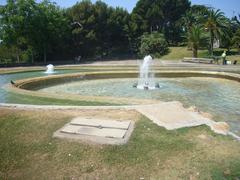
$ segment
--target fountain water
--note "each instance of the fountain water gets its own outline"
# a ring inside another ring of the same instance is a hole
[[[47,70],[44,72],[47,74],[51,74],[55,73],[54,68],[55,67],[51,64],[50,64],[46,66]]]
[[[159,88],[159,84],[158,86],[155,82],[154,73],[151,72],[151,67],[153,60],[151,56],[149,55],[147,56],[145,56],[143,62],[140,67],[140,76],[138,82],[135,87],[137,87],[139,89],[144,89],[146,90],[151,89],[149,90]]]

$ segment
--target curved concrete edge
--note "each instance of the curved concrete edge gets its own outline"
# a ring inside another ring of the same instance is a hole
[[[41,92],[29,90],[23,87],[27,85],[36,83],[47,80],[55,80],[65,78],[88,78],[99,79],[113,77],[111,78],[132,77],[137,77],[138,71],[119,71],[117,72],[111,71],[107,72],[85,72],[60,75],[54,75],[46,77],[38,77],[19,80],[16,81],[14,86],[9,84],[5,86],[6,90],[14,93],[18,93],[24,95],[29,95],[37,97],[42,97],[66,100],[97,102],[110,103],[123,105],[128,104],[134,105],[139,104],[150,104],[157,103],[157,101],[153,100],[130,98],[119,97],[97,96],[87,96],[71,94],[61,93],[61,95],[57,94]],[[208,71],[199,71],[195,70],[191,71],[181,70],[165,70],[163,71],[156,71],[156,76],[160,75],[161,76],[188,77],[197,76],[195,77],[208,76],[218,78],[223,78],[240,82],[240,74],[224,72]]]
[[[99,110],[115,109],[119,110],[124,109],[122,110],[130,109],[134,109],[135,106],[133,105],[132,107],[131,105],[127,106],[120,106],[122,105],[116,106],[69,106],[51,105],[38,105],[20,104],[16,104],[4,103],[0,103],[0,107],[7,108],[19,109],[38,110],[38,109],[41,110],[41,109],[43,110],[47,109],[52,110],[81,110],[79,109],[88,110],[96,110],[101,109]]]
[[[232,132],[228,132],[228,135],[232,136],[234,138],[239,141],[240,141],[240,136],[238,136],[234,133]]]
[[[17,88],[24,88],[25,85],[38,82],[49,80],[55,80],[65,78],[70,78],[85,79],[83,78],[92,79],[96,79],[117,78],[124,78],[133,77],[137,78],[138,76],[139,71],[137,70],[127,70],[123,71],[117,71],[98,72],[100,71],[92,72],[83,72],[67,74],[61,74],[48,76],[40,77],[29,78],[18,80],[14,83]],[[211,71],[195,70],[156,70],[158,71],[154,71],[154,72],[156,76],[165,77],[177,77],[174,75],[179,75],[179,77],[193,77],[198,75],[207,76],[218,77],[233,80],[239,81],[240,83],[240,74],[228,72]]]

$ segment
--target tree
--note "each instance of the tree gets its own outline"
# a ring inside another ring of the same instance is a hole
[[[73,26],[72,31],[73,40],[74,44],[73,43],[74,52],[73,52],[75,56],[78,56],[79,54],[83,57],[87,57],[95,54],[96,48],[96,38],[97,40],[96,33],[96,20],[94,7],[90,0],[84,0],[79,3],[77,3],[72,7],[68,9],[67,14],[71,22],[76,22],[81,24],[81,26]]]
[[[200,18],[202,17],[206,17],[207,13],[208,15],[209,10],[211,10],[211,7],[204,5],[192,5],[190,9],[191,12],[196,15]]]
[[[109,19],[108,17],[107,23],[108,23],[107,27],[108,27],[107,31],[105,31],[108,35],[109,39],[107,44],[110,51],[109,54],[116,55],[123,54],[128,54],[130,50],[130,45],[128,31],[129,33],[129,27],[128,25],[130,16],[128,12],[122,8],[116,7],[118,8],[110,8]]]
[[[235,27],[239,28],[240,26],[240,15],[239,13],[237,18],[237,16],[234,16],[232,19],[232,23],[233,21],[234,27]]]
[[[188,43],[190,47],[191,47],[193,52],[193,56],[194,58],[198,57],[198,49],[202,46],[206,44],[206,40],[207,38],[203,31],[201,27],[197,25],[194,25],[189,29],[188,34]]]
[[[20,62],[20,55],[24,53],[26,54],[30,54],[33,63],[34,59],[34,56],[43,54],[45,64],[47,59],[47,54],[57,48],[64,47],[64,43],[63,41],[68,31],[70,24],[61,9],[48,1],[44,0],[44,1],[38,4],[33,0],[8,0],[6,6],[0,9],[1,32],[1,38],[3,41],[3,43],[9,46],[13,46],[16,51],[17,62]]]
[[[184,28],[185,31],[187,32],[191,30],[192,26],[196,23],[197,19],[197,18],[191,11],[187,11],[185,15],[184,15],[182,19]]]
[[[142,56],[150,55],[154,57],[158,57],[158,58],[167,53],[169,49],[168,50],[168,45],[165,39],[163,34],[157,33],[156,32],[149,34],[150,33],[146,33],[141,37],[141,41],[140,52]]]
[[[214,39],[219,40],[226,32],[228,28],[228,24],[229,24],[227,19],[224,15],[224,13],[219,10],[219,9],[215,11],[216,10],[210,9],[212,10],[209,10],[206,17],[205,26],[206,31],[208,31],[210,36],[210,46],[209,51],[210,49],[210,54],[213,55],[213,47]]]
[[[0,20],[2,25],[1,28],[1,38],[3,41],[3,43],[10,47],[11,46],[13,46],[16,52],[16,57],[18,64],[20,61],[20,55],[22,51],[26,49],[28,41],[28,34],[29,36],[28,29],[30,28],[30,24],[35,4],[34,0],[26,0],[28,1],[22,0],[8,0],[6,5],[2,8],[0,10]]]
[[[187,10],[182,18],[182,23],[186,32],[190,30],[193,25],[200,24],[203,22],[204,17],[206,17],[208,12],[210,9],[210,8],[204,5],[194,5],[188,10]]]
[[[35,15],[34,20],[32,23],[32,42],[33,46],[37,49],[38,52],[43,54],[43,58],[45,65],[47,61],[47,54],[54,50],[56,47],[60,48],[60,46],[64,46],[64,37],[66,32],[67,34],[70,28],[70,23],[66,17],[64,16],[64,12],[58,7],[53,3],[50,2],[46,0],[44,0],[44,1],[38,4]]]
[[[137,37],[141,36],[144,32],[148,32],[150,33],[154,31],[157,31],[163,33],[166,38],[168,42],[173,44],[179,41],[182,29],[181,24],[179,22],[181,18],[190,7],[190,2],[187,0],[154,0],[156,1],[150,0],[139,0],[131,15],[131,26],[132,28],[135,32],[135,37]]]
[[[73,38],[74,36],[75,56],[80,55],[83,57],[105,57],[114,56],[123,53],[127,52],[129,45],[128,34],[128,27],[129,15],[127,11],[121,8],[116,8],[108,7],[103,1],[97,1],[94,5],[90,0],[85,0],[78,3],[73,6],[73,7],[68,9],[68,15],[72,22],[78,22],[83,26],[77,26],[73,27],[72,32]]]

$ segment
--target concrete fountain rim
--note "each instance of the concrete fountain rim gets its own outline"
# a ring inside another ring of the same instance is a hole
[[[117,97],[103,96],[88,96],[69,94],[61,94],[61,95],[50,93],[39,92],[31,90],[25,89],[23,87],[32,83],[37,83],[43,81],[50,80],[54,80],[66,78],[85,78],[89,79],[90,77],[95,80],[102,79],[126,78],[130,78],[132,76],[136,78],[138,75],[138,71],[109,71],[107,72],[86,72],[66,74],[46,76],[44,77],[39,77],[23,79],[15,81],[15,85],[7,84],[5,87],[6,90],[12,92],[19,94],[25,95],[29,95],[37,97],[50,97],[55,99],[70,100],[80,100],[92,102],[92,101],[99,102],[104,102],[108,103],[109,102],[119,104],[118,106],[126,105],[149,104],[155,104],[160,101],[150,100],[130,98]],[[176,77],[209,77],[226,79],[235,81],[240,82],[240,74],[226,72],[208,71],[199,71],[193,70],[195,71],[183,70],[160,70],[154,72],[156,73],[154,74],[169,77],[169,76]]]

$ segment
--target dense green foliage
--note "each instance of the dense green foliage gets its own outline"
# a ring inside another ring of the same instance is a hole
[[[186,32],[186,36],[188,40],[188,45],[193,51],[193,56],[197,58],[197,50],[198,50],[200,46],[208,47],[210,57],[211,56],[213,56],[214,42],[220,42],[220,46],[230,49],[231,45],[232,45],[231,41],[232,37],[232,32],[234,28],[229,28],[233,23],[223,15],[225,14],[219,10],[220,9],[216,10],[206,7],[202,6],[194,6],[188,11],[187,11],[185,15],[182,20],[183,20],[184,28]],[[209,41],[208,46],[205,42]]]
[[[233,37],[231,41],[231,42],[233,45],[234,46],[238,48],[239,55],[240,53],[240,14],[238,18],[235,16],[233,19],[233,23],[234,21],[233,25],[233,29],[235,29],[235,31],[233,33]]]
[[[129,15],[127,11],[121,8],[115,8],[109,7],[104,3],[98,0],[94,5],[89,1],[83,1],[80,3],[78,3],[68,10],[68,15],[71,20],[75,24],[72,29],[72,35],[74,43],[73,49],[75,56],[80,55],[84,57],[95,56],[102,57],[106,57],[111,56],[115,54],[119,55],[120,54],[129,52],[127,32],[128,28],[127,26]]]
[[[222,12],[203,5],[191,5],[189,0],[157,0],[153,1],[145,0],[139,0],[135,7],[131,13],[120,7],[113,8],[101,1],[93,3],[89,0],[84,0],[67,9],[61,9],[55,3],[45,0],[38,3],[34,0],[7,0],[6,6],[0,6],[0,64],[5,63],[28,63],[41,62],[46,64],[49,61],[60,61],[73,62],[74,58],[82,56],[82,60],[93,59],[128,58],[147,53],[162,55],[161,48],[155,47],[153,44],[157,43],[154,37],[150,38],[152,42],[147,42],[152,44],[151,51],[142,49],[146,44],[142,45],[142,36],[146,33],[150,34],[155,32],[165,35],[162,39],[166,39],[169,46],[182,45],[188,43],[191,49],[191,36],[193,32],[192,26],[198,26],[203,34],[207,34],[209,41],[207,46],[211,55],[213,51],[213,42],[220,40],[220,46],[229,49],[236,46],[239,47],[239,32],[240,26],[238,16],[231,19],[226,18]]]
[[[238,48],[240,54],[240,28],[239,28],[234,35],[233,40],[234,41],[232,41],[234,45]]]
[[[0,14],[1,12],[1,38],[3,41],[3,46],[10,47],[15,49],[16,59],[18,63],[25,59],[20,56],[30,56],[25,58],[34,61],[34,57],[38,57],[42,59],[46,62],[47,54],[56,53],[56,51],[61,51],[64,47],[64,41],[68,31],[67,27],[69,23],[66,16],[64,15],[64,11],[59,8],[54,4],[47,1],[44,1],[38,4],[33,0],[8,0],[7,5],[1,9]]]
[[[139,0],[131,15],[131,20],[132,18],[131,25],[132,27],[135,31],[137,37],[142,35],[142,33],[147,32],[157,31],[162,32],[165,36],[168,42],[173,44],[177,43],[180,39],[180,35],[181,31],[180,21],[179,21],[186,11],[190,8],[190,4],[188,0],[178,0],[173,2],[172,0],[157,0],[153,1],[145,0]]]
[[[163,34],[156,33],[152,33],[150,34],[145,34],[141,37],[141,41],[140,52],[142,56],[146,55],[147,54],[152,56],[153,57],[158,57],[158,58],[164,55],[168,52],[168,45],[166,40],[165,39]]]

